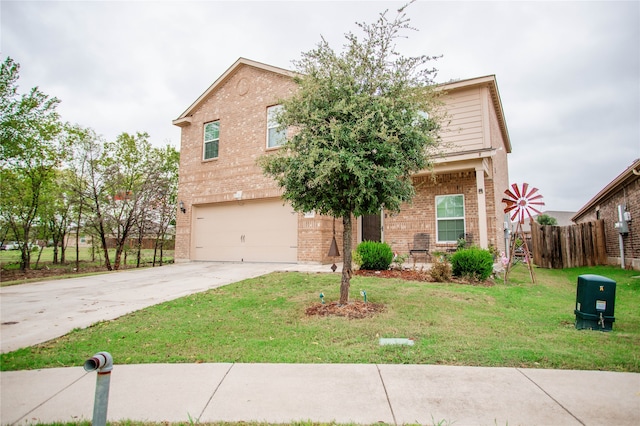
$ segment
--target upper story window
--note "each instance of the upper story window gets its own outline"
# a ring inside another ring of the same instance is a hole
[[[464,195],[460,194],[452,195],[436,196],[436,215],[437,237],[437,242],[457,242],[459,238],[464,238],[465,232]]]
[[[267,108],[267,148],[277,147],[283,145],[286,139],[286,129],[279,127],[279,126],[275,119],[276,114],[282,111],[282,105],[275,105]]]
[[[219,137],[220,121],[213,121],[215,122],[206,123],[204,126],[204,138],[203,159],[206,160],[216,158],[218,157],[219,147]]]

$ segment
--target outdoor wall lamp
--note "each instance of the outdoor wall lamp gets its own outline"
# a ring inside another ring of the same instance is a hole
[[[180,201],[179,204],[180,211],[184,214],[186,213],[186,208],[184,206],[184,202],[182,201]]]

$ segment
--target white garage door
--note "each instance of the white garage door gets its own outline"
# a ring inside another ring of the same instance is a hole
[[[193,206],[193,260],[268,262],[297,262],[297,242],[298,216],[288,204],[284,205],[281,200],[262,200],[260,201],[245,201],[215,205]]]

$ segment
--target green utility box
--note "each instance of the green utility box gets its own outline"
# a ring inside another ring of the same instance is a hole
[[[588,329],[604,331],[611,331],[613,323],[615,320],[614,315],[616,282],[608,278],[597,275],[587,274],[578,276],[577,284],[576,305],[575,311],[576,318],[575,325],[576,329]]]

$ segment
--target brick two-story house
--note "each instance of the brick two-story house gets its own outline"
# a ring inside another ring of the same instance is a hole
[[[335,226],[333,218],[318,215],[313,212],[297,213],[281,199],[281,191],[271,178],[264,176],[255,160],[269,151],[277,149],[283,138],[268,118],[279,100],[287,97],[297,89],[291,71],[240,58],[172,123],[181,128],[181,155],[179,173],[179,200],[181,208],[177,215],[175,260],[295,262],[329,263],[337,259],[327,257]],[[454,246],[461,235],[477,246],[504,249],[502,195],[508,184],[507,154],[512,150],[495,77],[486,76],[444,84],[439,88],[445,91],[444,104],[448,117],[441,134],[446,150],[435,162],[434,169],[417,173],[413,179],[416,190],[416,197],[396,215],[386,212],[356,219],[354,243],[364,240],[386,241],[397,253],[407,253],[412,246],[415,234],[429,234],[429,251],[441,251]],[[337,242],[341,248],[341,220],[335,220]]]

